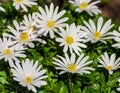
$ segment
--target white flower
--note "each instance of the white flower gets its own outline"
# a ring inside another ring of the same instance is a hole
[[[82,38],[87,34],[85,34],[81,31],[80,30],[80,26],[78,26],[76,27],[74,23],[69,26],[67,24],[66,29],[67,30],[65,30],[61,28],[59,33],[58,34],[62,37],[58,38],[60,37],[56,38],[57,43],[58,42],[60,42],[60,46],[64,46],[63,51],[66,52],[67,52],[68,48],[69,48],[71,55],[73,52],[74,51],[78,56],[80,51],[81,53],[82,51],[81,47],[82,48],[86,48],[87,47],[83,42],[87,41],[86,40]]]
[[[85,11],[91,15],[92,16],[94,15],[92,14],[97,14],[101,13],[101,12],[96,5],[97,4],[101,1],[98,0],[94,2],[90,3],[92,1],[90,0],[74,0],[76,1],[69,0],[70,3],[77,7],[76,10],[76,11],[80,13],[84,11]]]
[[[117,91],[120,91],[120,87],[118,88],[117,87]],[[119,80],[118,78],[119,86],[120,86],[120,78]]]
[[[4,8],[0,6],[0,10],[4,12],[5,12]],[[1,2],[0,4],[1,6]]]
[[[93,43],[97,43],[95,42],[101,41],[105,43],[107,42],[104,40],[109,39],[113,38],[112,37],[112,33],[110,32],[108,32],[114,25],[111,24],[111,20],[109,20],[105,23],[103,25],[103,18],[101,17],[98,19],[97,26],[95,22],[94,24],[94,21],[90,19],[89,22],[84,21],[85,26],[82,26],[81,29],[85,31],[87,33],[86,38],[92,42]]]
[[[24,15],[24,19],[21,24],[22,24],[21,29],[25,31],[32,31],[33,34],[36,34],[37,33],[39,29],[36,27],[36,23],[35,20],[37,17],[36,13],[31,14],[33,15],[29,14],[28,16],[26,15]]]
[[[58,74],[62,74],[68,72],[72,73],[76,73],[83,74],[83,73],[90,74],[90,71],[88,70],[95,70],[93,68],[89,67],[86,66],[91,63],[92,63],[92,61],[88,61],[88,58],[90,57],[86,56],[85,58],[84,54],[81,54],[76,61],[76,57],[74,53],[72,54],[70,58],[69,57],[67,53],[66,52],[65,57],[63,57],[58,55],[58,59],[54,58],[52,59],[54,60],[53,65],[54,63],[57,67],[56,68],[57,70],[61,70],[62,71]]]
[[[12,62],[16,61],[19,62],[19,59],[16,57],[20,57],[24,58],[27,56],[23,53],[26,52],[23,50],[26,50],[22,47],[16,48],[19,46],[15,45],[14,40],[13,42],[10,38],[8,39],[4,37],[3,36],[3,41],[0,37],[0,60],[3,59],[6,61],[8,61],[10,66],[12,67],[14,63]]]
[[[21,31],[19,24],[18,25],[17,21],[14,20],[13,23],[15,27],[15,29],[9,26],[8,27],[8,28],[12,34],[12,35],[4,33],[4,36],[9,37],[10,37],[16,41],[16,43],[20,44],[21,45],[28,45],[28,46],[33,48],[34,47],[34,43],[31,41],[38,41],[42,43],[47,43],[45,41],[37,37],[37,35],[31,35],[31,31],[27,30],[29,31]]]
[[[44,32],[44,36],[45,36],[49,33],[51,38],[54,38],[54,32],[57,32],[59,27],[60,28],[61,28],[65,26],[67,24],[65,22],[69,19],[67,17],[63,18],[61,18],[65,13],[67,11],[63,10],[60,12],[58,12],[58,5],[54,10],[54,6],[52,2],[50,5],[50,8],[47,8],[49,7],[45,5],[45,12],[44,9],[41,7],[39,7],[40,15],[38,12],[38,19],[36,21],[38,25],[38,26],[40,29],[40,33]]]
[[[15,6],[15,8],[18,10],[21,8],[26,12],[28,12],[28,10],[27,7],[32,7],[32,5],[37,5],[37,3],[35,2],[36,0],[12,0],[13,1],[13,6]],[[28,6],[26,7],[26,6]]]
[[[120,48],[120,26],[118,30],[119,31],[113,31],[113,37],[114,35],[113,39],[118,43],[111,45],[114,47]]]
[[[105,51],[104,55],[101,56],[101,60],[100,58],[98,59],[100,64],[99,66],[98,64],[98,67],[102,67],[106,68],[109,72],[109,74],[113,74],[113,70],[118,70],[116,69],[120,68],[120,58],[116,59],[116,54],[115,53],[113,54],[109,57],[108,53],[106,52]]]
[[[20,82],[18,83],[25,87],[27,87],[28,90],[32,90],[33,92],[37,92],[36,88],[34,87],[40,87],[47,84],[47,82],[42,80],[43,79],[47,77],[47,75],[43,75],[46,73],[46,70],[41,70],[42,66],[43,65],[38,66],[38,62],[37,60],[34,64],[33,60],[26,59],[24,62],[23,60],[21,66],[17,61],[13,68],[11,68],[11,70],[13,74],[14,78],[13,78],[14,80]]]

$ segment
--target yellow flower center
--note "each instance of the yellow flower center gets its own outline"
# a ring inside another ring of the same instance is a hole
[[[68,64],[68,71],[71,72],[75,72],[77,67],[76,64],[72,63],[70,64]]]
[[[79,7],[80,9],[85,10],[87,9],[88,5],[88,3],[86,2],[84,2],[80,4]]]
[[[47,27],[52,28],[55,26],[55,22],[53,20],[49,20],[48,22],[47,20]]]
[[[112,67],[114,66],[111,65],[107,66],[108,71],[109,70],[112,70],[114,68]]]
[[[29,29],[30,30],[31,28],[33,33],[34,32],[38,29],[37,28],[36,26],[29,26],[28,30]]]
[[[12,54],[12,52],[10,48],[6,48],[4,51],[4,54],[8,56]]]
[[[28,85],[29,84],[33,81],[33,78],[30,76],[26,76],[25,81]]]
[[[28,32],[22,32],[19,36],[21,42],[27,42],[29,38]]]
[[[22,3],[24,1],[22,0],[16,0],[17,3]]]
[[[74,42],[74,38],[71,36],[67,36],[66,39],[67,44],[73,44]]]
[[[37,27],[35,26],[32,27],[32,32],[35,32],[37,29]]]
[[[94,31],[94,38],[98,40],[98,38],[99,40],[101,36],[101,32],[100,31],[96,31],[95,33]]]

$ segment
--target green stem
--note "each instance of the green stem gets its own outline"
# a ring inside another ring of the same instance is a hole
[[[70,89],[70,93],[74,93],[73,88],[72,77],[73,73],[72,75],[71,73],[69,83]]]
[[[28,89],[27,91],[26,89],[25,93],[29,93]]]

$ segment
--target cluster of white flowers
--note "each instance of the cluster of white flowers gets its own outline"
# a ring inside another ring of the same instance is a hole
[[[53,3],[51,3],[50,6],[51,7],[45,6],[45,10],[41,7],[39,7],[39,9],[40,13],[36,13],[36,12],[31,14],[25,15],[22,17],[24,18],[22,22],[20,22],[20,23],[15,20],[13,22],[14,27],[10,26],[8,26],[8,31],[11,33],[3,33],[3,38],[0,38],[0,59],[5,59],[6,62],[9,62],[10,67],[14,77],[14,80],[18,81],[22,86],[27,87],[28,90],[32,90],[33,92],[37,92],[36,88],[34,87],[40,87],[47,84],[47,82],[42,80],[43,79],[47,77],[47,75],[43,75],[46,73],[46,70],[39,70],[43,67],[41,66],[42,65],[38,66],[38,61],[34,62],[33,60],[29,60],[26,55],[25,52],[28,48],[33,48],[35,47],[34,42],[34,40],[44,44],[48,43],[40,37],[44,36],[42,35],[47,36],[48,32],[50,34],[50,38],[54,38],[54,32],[58,33],[59,28],[61,28],[61,29],[67,25],[65,22],[69,19],[67,17],[63,18],[60,18],[67,12],[64,10],[58,13],[58,5],[55,9]],[[14,5],[16,9],[24,8],[22,9],[27,12],[28,11],[26,7],[24,6],[26,5],[31,7],[31,5],[35,5],[38,3],[34,3],[35,0],[32,1],[28,0],[14,0],[13,7]],[[22,60],[22,62],[21,64],[19,59],[20,57],[22,58],[26,58],[26,61]]]
[[[55,38],[56,42],[60,43],[59,47],[63,46],[64,57],[59,55],[56,56],[59,58],[53,58],[54,61],[53,64],[56,65],[56,69],[62,71],[58,74],[62,74],[68,72],[73,73],[84,74],[82,73],[88,74],[92,73],[89,71],[95,70],[94,68],[90,67],[87,66],[93,62],[94,61],[89,61],[89,57],[82,53],[82,49],[88,48],[87,47],[86,43],[88,42],[95,43],[100,41],[106,44],[106,39],[114,39],[114,40],[119,43],[113,45],[113,47],[115,47],[120,48],[120,32],[116,31],[110,32],[110,29],[115,25],[111,24],[111,20],[108,20],[108,21],[104,23],[104,21],[103,17],[99,17],[96,26],[96,23],[91,19],[90,18],[88,22],[84,21],[85,26],[79,25],[76,26],[74,22],[70,25],[67,24],[68,17],[63,17],[63,15],[67,12],[64,10],[58,12],[58,6],[56,7],[55,8],[52,2],[49,7],[45,4],[45,9],[41,7],[39,7],[39,13],[37,12],[31,14],[25,15],[24,14],[23,21],[19,23],[15,20],[13,21],[14,27],[10,26],[8,26],[8,30],[10,31],[10,34],[6,33],[3,34],[3,38],[0,38],[0,59],[4,59],[9,62],[14,78],[14,80],[18,81],[21,85],[26,87],[34,92],[36,92],[37,91],[35,87],[39,87],[48,83],[42,80],[43,79],[47,77],[47,75],[44,75],[46,71],[47,70],[40,70],[42,66],[38,66],[38,61],[36,62],[33,61],[28,59],[26,53],[25,55],[25,50],[30,47],[31,48],[35,48],[34,41],[37,41],[41,43],[46,44],[47,42],[40,38],[43,36],[47,36],[46,37],[50,36],[51,40]],[[99,0],[94,2],[91,2],[91,0],[76,0],[74,1],[70,0],[69,2],[78,8],[76,8],[76,11],[80,13],[83,11],[85,11],[92,16],[96,14],[102,13],[101,12],[96,5],[100,2]],[[98,60],[101,65],[98,65],[98,67],[102,67],[106,68],[109,72],[109,74],[113,74],[113,70],[120,68],[120,58],[116,59],[116,54],[112,54],[109,59],[109,57],[107,52],[105,52]],[[13,5],[18,11],[22,8],[25,12],[29,12],[26,6],[31,7],[33,6],[31,5],[37,5],[36,0],[13,0]],[[25,62],[24,59],[21,64],[18,57],[25,58],[26,58]],[[5,11],[1,6],[0,10]],[[58,37],[54,36],[58,35]]]

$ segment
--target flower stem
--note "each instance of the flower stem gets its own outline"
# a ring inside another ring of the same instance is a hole
[[[70,93],[74,93],[73,88],[72,77],[73,74],[71,74],[69,80],[70,92]]]
[[[28,89],[27,91],[26,89],[25,93],[29,93]]]

